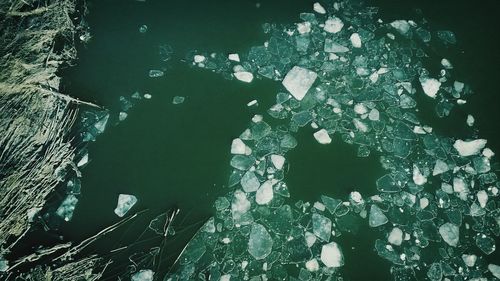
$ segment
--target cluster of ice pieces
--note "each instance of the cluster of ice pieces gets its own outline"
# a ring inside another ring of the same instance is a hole
[[[441,59],[442,70],[434,75],[424,68],[423,57],[432,57],[428,47],[438,44],[447,46],[457,43],[454,34],[449,31],[430,32],[425,21],[396,20],[388,24],[376,18],[377,9],[357,5],[352,0],[324,5],[317,3],[312,7],[315,13],[301,13],[299,23],[289,26],[264,25],[264,31],[271,37],[262,45],[252,47],[247,54],[187,54],[194,65],[221,74],[225,77],[250,83],[255,79],[270,79],[281,83],[283,88],[276,96],[276,103],[267,112],[279,124],[272,128],[260,114],[253,118],[248,128],[231,143],[231,171],[228,184],[232,191],[217,199],[214,205],[216,213],[194,237],[180,256],[180,270],[167,276],[167,280],[193,280],[205,275],[211,280],[337,280],[342,277],[342,266],[346,263],[359,263],[355,256],[345,259],[338,237],[358,227],[351,221],[359,220],[378,230],[379,236],[374,238],[374,247],[379,256],[390,262],[395,280],[410,280],[414,275],[425,276],[431,280],[488,280],[500,276],[500,266],[486,262],[485,256],[492,254],[496,248],[495,240],[500,234],[500,212],[498,208],[498,180],[489,163],[494,153],[486,147],[486,140],[478,138],[474,130],[467,139],[455,139],[438,135],[417,117],[417,94],[433,100],[438,117],[447,117],[454,106],[462,105],[471,92],[468,86],[452,78],[453,65],[446,59]],[[371,196],[365,197],[355,190],[345,200],[322,196],[318,202],[290,202],[290,192],[285,182],[286,153],[298,145],[294,133],[308,125],[314,129],[313,136],[319,144],[330,144],[335,134],[343,141],[358,147],[358,156],[366,157],[376,150],[386,174],[377,180]],[[474,122],[469,117],[466,126],[472,127]]]

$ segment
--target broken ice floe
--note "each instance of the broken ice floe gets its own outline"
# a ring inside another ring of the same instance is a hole
[[[281,83],[282,87],[276,95],[276,103],[266,112],[282,124],[271,127],[265,114],[256,114],[247,129],[231,143],[230,174],[228,184],[230,191],[215,202],[216,215],[197,234],[181,257],[181,269],[171,275],[181,280],[189,280],[210,272],[215,279],[274,280],[331,280],[341,277],[344,263],[359,262],[354,258],[344,257],[338,237],[346,232],[355,233],[359,223],[364,223],[378,231],[372,245],[379,256],[391,263],[391,272],[397,281],[418,274],[433,280],[482,280],[500,276],[500,266],[485,263],[484,256],[492,254],[496,249],[495,239],[500,234],[498,202],[498,180],[490,162],[495,153],[485,147],[487,141],[473,136],[463,139],[441,136],[419,119],[417,97],[419,87],[435,104],[435,113],[440,117],[447,117],[456,104],[463,104],[470,93],[469,87],[453,78],[453,67],[449,61],[428,53],[428,46],[436,43],[453,44],[457,40],[451,31],[433,32],[425,21],[396,20],[387,24],[378,19],[375,8],[361,7],[348,0],[324,7],[319,3],[313,4],[314,13],[302,13],[297,24],[285,27],[269,24],[263,26],[270,38],[263,45],[251,47],[247,54],[232,60],[225,53],[206,55],[194,59],[196,65],[220,74],[229,79],[239,79],[235,73],[252,73],[251,79],[269,79]],[[363,196],[355,190],[345,200],[323,196],[316,202],[292,202],[286,180],[287,152],[297,146],[296,132],[305,127],[314,128],[312,136],[319,144],[331,144],[333,136],[358,148],[358,157],[368,157],[371,151],[376,151],[386,172],[374,183],[373,196]],[[442,68],[437,77],[422,67],[424,56],[438,61]],[[285,270],[290,266],[297,266],[297,273]],[[438,249],[439,253],[430,254],[431,249]],[[187,54],[191,61],[195,54]]]

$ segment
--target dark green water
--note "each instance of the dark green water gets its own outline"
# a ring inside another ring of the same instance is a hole
[[[145,216],[152,216],[173,207],[180,207],[183,230],[171,248],[173,257],[182,249],[184,243],[213,212],[212,207],[215,198],[227,192],[226,186],[229,170],[231,140],[240,134],[255,113],[262,113],[273,104],[279,85],[271,81],[254,80],[251,84],[225,80],[221,76],[201,69],[189,67],[182,59],[191,50],[242,53],[265,40],[261,25],[266,22],[287,24],[297,22],[299,13],[311,10],[313,1],[263,1],[258,9],[253,1],[127,1],[102,1],[89,1],[90,14],[87,18],[93,38],[87,46],[81,48],[79,64],[66,73],[66,90],[79,98],[114,109],[120,96],[129,96],[136,91],[152,94],[152,100],[143,100],[129,112],[128,118],[117,126],[112,126],[90,146],[91,163],[83,170],[82,193],[73,221],[61,229],[67,240],[81,240],[118,220],[113,211],[119,193],[134,194],[140,199],[134,210],[151,210]],[[413,17],[415,8],[419,8],[436,29],[448,29],[455,32],[459,41],[458,48],[464,52],[449,53],[446,57],[454,62],[457,78],[471,85],[476,94],[461,111],[456,110],[444,121],[425,115],[425,103],[420,117],[443,135],[461,136],[467,113],[473,113],[482,138],[488,138],[488,146],[494,151],[500,151],[500,135],[497,131],[500,114],[497,82],[500,78],[498,45],[500,37],[496,16],[500,10],[498,1],[484,1],[479,5],[473,5],[468,1],[378,1],[369,2],[381,8],[381,16],[387,20]],[[313,130],[304,129],[298,134],[299,147],[287,155],[291,164],[286,180],[293,198],[309,201],[317,200],[321,194],[344,198],[354,189],[365,195],[375,194],[375,180],[384,174],[375,155],[365,158],[356,158],[356,149],[336,139],[328,146],[321,146],[311,137]],[[362,226],[359,234],[340,237],[347,260],[343,275],[350,280],[390,280],[388,263],[378,257],[373,250],[372,230]],[[158,44],[169,44],[175,51],[164,77],[157,79],[147,77],[148,70],[159,68]],[[145,220],[124,229],[98,251],[106,251],[129,243],[134,232],[140,232],[147,225]],[[171,104],[173,96],[186,96],[186,101],[180,105]],[[246,103],[254,99],[259,101],[258,109],[248,109]],[[138,30],[143,23],[149,27],[147,33],[141,34]]]

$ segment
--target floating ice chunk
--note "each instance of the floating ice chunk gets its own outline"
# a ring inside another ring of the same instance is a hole
[[[318,271],[319,269],[319,264],[317,260],[315,259],[313,259],[306,262],[305,266],[308,271],[313,272]]]
[[[496,246],[495,241],[494,239],[484,234],[477,234],[476,238],[475,239],[476,245],[481,251],[487,255],[489,255],[495,251],[496,250]]]
[[[337,43],[330,39],[326,39],[324,45],[324,50],[325,52],[334,53],[344,53],[349,51],[349,48]]]
[[[124,194],[120,194],[118,198],[118,201],[117,206],[114,211],[117,216],[122,217],[137,203],[137,198],[133,195]]]
[[[197,63],[201,63],[205,61],[206,59],[206,57],[202,55],[195,55],[194,58],[194,62]]]
[[[231,146],[231,154],[245,154],[247,149],[247,147],[243,141],[239,138],[237,138],[233,140]]]
[[[229,54],[228,57],[229,60],[237,62],[240,62],[240,58],[238,54]]]
[[[1,256],[0,257],[0,272],[6,272],[9,268],[8,261],[6,260]]]
[[[119,112],[119,121],[121,122],[125,120],[128,116],[129,115],[125,112]]]
[[[332,242],[322,246],[321,255],[321,261],[328,267],[340,267],[344,265],[344,259],[343,254],[338,244],[334,242]]]
[[[313,10],[318,13],[321,14],[326,14],[326,10],[325,9],[320,3],[317,2],[313,4]]]
[[[495,155],[495,154],[491,149],[487,148],[485,148],[482,153],[482,155],[489,159]]]
[[[306,232],[305,235],[305,241],[308,248],[312,247],[315,243],[317,239],[316,235],[310,232]]]
[[[255,173],[251,171],[247,171],[243,176],[240,182],[242,186],[244,191],[249,193],[250,192],[254,192],[258,190],[260,186],[260,182]]]
[[[334,17],[332,17],[325,21],[324,29],[326,32],[333,33],[337,33],[341,31],[344,25],[344,24],[340,18]]]
[[[378,110],[376,109],[372,109],[369,114],[368,117],[371,121],[378,121],[380,117],[380,114]]]
[[[305,34],[310,32],[311,30],[311,23],[307,22],[302,22],[304,23],[298,23],[297,25],[297,29],[300,34]]]
[[[354,108],[355,113],[360,114],[358,115],[362,115],[366,113],[367,113],[368,110],[367,109],[365,105],[361,103],[359,103],[355,105]]]
[[[331,235],[331,231],[332,223],[330,219],[322,215],[315,213],[312,216],[313,233],[319,238],[327,242],[329,241]]]
[[[294,66],[286,75],[282,83],[285,88],[291,93],[294,98],[298,100],[302,100],[315,81],[317,77],[316,73],[312,71],[298,66]]]
[[[416,185],[424,185],[426,182],[427,184],[427,178],[420,172],[419,168],[415,165],[413,167],[413,180]]]
[[[138,272],[137,272],[131,276],[131,281],[153,281],[154,272],[152,270],[146,269],[148,270],[141,270]]]
[[[390,23],[390,25],[394,28],[401,34],[403,35],[407,33],[410,29],[410,24],[405,20],[397,20]]]
[[[234,193],[234,197],[231,206],[232,215],[234,220],[239,221],[242,215],[244,215],[250,209],[251,205],[250,201],[248,200],[246,194],[242,191],[237,189]]]
[[[330,137],[328,133],[325,129],[321,129],[313,134],[314,138],[321,144],[327,144],[331,143],[332,139]]]
[[[455,81],[453,85],[454,85],[454,90],[459,93],[463,91],[465,84],[463,82]]]
[[[252,81],[254,77],[252,73],[250,72],[244,71],[240,71],[242,72],[238,72],[234,73],[234,76],[239,80],[243,82],[249,83],[252,82]]]
[[[258,101],[257,100],[253,100],[247,103],[248,108],[249,107],[256,105],[258,105]]]
[[[457,140],[456,140],[453,146],[458,151],[459,155],[464,157],[479,154],[480,150],[484,148],[487,142],[488,141],[484,139],[480,139],[469,141],[464,141],[459,139]]]
[[[444,57],[441,61],[441,65],[446,69],[453,69],[453,66],[449,60],[445,58]]]
[[[420,80],[421,85],[423,90],[426,95],[432,98],[435,98],[440,88],[441,84],[437,79],[431,78],[421,77]]]
[[[385,224],[389,221],[388,220],[386,216],[379,207],[373,204],[371,207],[369,217],[369,226],[372,227],[377,227]]]
[[[177,104],[181,104],[185,101],[185,97],[181,96],[175,96],[172,101],[172,104],[177,105]]]
[[[402,230],[397,227],[394,227],[390,233],[388,237],[388,242],[394,245],[399,246],[402,244],[403,238],[403,234]]]
[[[248,245],[248,251],[256,260],[260,260],[266,258],[270,254],[272,250],[273,242],[272,238],[264,226],[260,225],[261,224],[254,223],[251,230]]]
[[[279,170],[281,170],[283,167],[285,161],[285,157],[284,157],[281,155],[277,155],[273,154],[272,156],[271,154],[271,160],[274,166]]]
[[[109,119],[110,114],[106,114],[106,115],[99,119],[99,121],[94,124],[94,128],[98,131],[99,134],[101,134],[105,131],[107,123]]]
[[[267,203],[271,202],[274,196],[273,191],[273,183],[270,179],[261,185],[257,191],[255,199],[257,204],[262,205],[269,204]]]
[[[433,171],[433,176],[435,176],[446,172],[450,169],[449,168],[446,162],[442,161],[443,160],[437,159]]]
[[[489,264],[488,267],[488,269],[493,275],[495,277],[498,279],[500,279],[500,266],[493,264]]]
[[[360,35],[357,33],[353,33],[350,37],[350,39],[351,43],[354,48],[361,48],[362,46],[362,41]]]
[[[144,94],[143,98],[144,97],[146,99],[151,99],[152,97],[152,95],[150,94],[146,94],[148,93]]]
[[[150,78],[156,78],[164,76],[164,72],[160,70],[150,70],[148,74]]]
[[[466,265],[466,266],[471,267],[473,267],[475,265],[477,258],[477,256],[473,254],[470,255],[464,254],[462,255],[462,259]]]
[[[475,121],[474,117],[473,116],[469,114],[467,117],[466,122],[467,125],[471,127],[474,125]]]
[[[88,153],[85,153],[83,157],[78,161],[77,166],[77,167],[81,167],[86,165],[89,161],[89,157]]]
[[[439,227],[439,232],[444,241],[449,245],[455,247],[458,245],[459,239],[459,227],[449,222],[444,224]]]
[[[146,33],[148,29],[148,26],[146,25],[141,25],[139,28],[139,32],[142,33]]]
[[[63,201],[56,211],[56,214],[62,218],[66,221],[70,221],[72,218],[77,202],[78,204],[78,199],[75,195],[69,194]]]

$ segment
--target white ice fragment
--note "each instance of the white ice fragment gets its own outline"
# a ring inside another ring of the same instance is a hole
[[[197,63],[201,63],[205,61],[206,60],[205,56],[201,55],[195,55],[194,58],[194,62]]]
[[[453,146],[458,151],[459,155],[464,157],[479,154],[480,150],[484,148],[488,140],[482,139],[473,140],[469,141],[464,141],[459,139],[457,140],[456,140]]]
[[[261,122],[263,120],[263,116],[258,114],[257,114],[253,116],[251,120],[253,121],[251,122],[257,123]]]
[[[380,114],[378,110],[376,109],[372,109],[369,114],[368,117],[371,121],[378,121],[380,117]]]
[[[355,126],[359,131],[363,132],[367,132],[368,130],[368,129],[367,125],[358,119],[353,119],[353,122]]]
[[[245,154],[246,150],[246,146],[245,143],[239,138],[237,138],[233,140],[231,146],[231,154]]]
[[[244,71],[240,71],[242,72],[235,72],[234,75],[237,79],[243,82],[249,83],[252,82],[252,81],[254,77],[252,73],[250,72]]]
[[[435,98],[440,88],[441,84],[437,79],[431,78],[422,77],[421,79],[420,77],[420,82],[424,92],[426,95],[432,98]]]
[[[85,165],[89,162],[89,156],[87,152],[78,162],[77,165],[77,167],[81,167]]]
[[[441,61],[441,65],[446,69],[453,69],[453,66],[449,60],[445,58],[444,57]]]
[[[388,238],[388,242],[394,245],[399,246],[402,244],[403,238],[403,234],[402,230],[395,226],[389,234]]]
[[[56,211],[56,214],[62,218],[66,221],[70,221],[72,218],[75,209],[78,202],[78,198],[74,195],[70,193],[63,201]]]
[[[477,256],[473,254],[469,255],[467,254],[463,254],[462,257],[462,259],[466,265],[466,266],[471,267],[473,267],[475,265],[477,258]]]
[[[495,277],[498,279],[500,279],[500,266],[493,264],[489,264],[488,267],[488,269],[493,275]]]
[[[236,54],[229,54],[228,57],[229,60],[237,62],[240,62],[240,59],[239,55],[235,53]]]
[[[137,198],[133,195],[123,194],[119,194],[118,199],[117,206],[114,211],[117,216],[122,217],[136,204],[137,200]]]
[[[463,91],[465,84],[463,82],[455,81],[453,85],[454,85],[455,92],[456,90],[459,93]]]
[[[247,199],[246,195],[243,191],[239,190],[238,190],[234,192],[234,198],[231,205],[232,215],[233,213],[233,218],[238,219],[241,215],[245,213],[250,209],[251,205],[250,201]]]
[[[314,272],[319,270],[319,264],[317,260],[316,259],[312,259],[312,260],[307,261],[305,265],[306,269],[311,272]]]
[[[125,112],[119,112],[119,121],[121,122],[125,120],[128,116],[129,115]]]
[[[439,227],[439,232],[444,241],[449,245],[455,247],[458,245],[459,239],[459,227],[449,222],[444,224]]]
[[[353,33],[350,37],[350,39],[351,43],[354,48],[361,48],[362,46],[362,41],[360,35],[357,33]]]
[[[426,182],[427,184],[427,178],[420,172],[419,168],[415,165],[413,167],[413,180],[416,185],[424,185]]]
[[[333,242],[332,242],[322,246],[321,257],[321,261],[328,267],[340,267],[344,265],[344,259],[343,254],[340,248],[337,243]]]
[[[354,108],[355,113],[360,114],[358,115],[362,115],[364,114],[368,112],[366,111],[368,111],[366,107],[363,103],[359,103],[355,105]]]
[[[258,190],[260,186],[260,182],[259,180],[253,171],[247,171],[243,176],[241,179],[240,183],[244,191],[250,193],[250,192],[254,192]]]
[[[294,98],[298,100],[302,100],[315,81],[317,77],[316,73],[310,70],[298,66],[294,66],[286,75],[282,83],[285,88],[290,92]]]
[[[273,154],[272,156],[271,154],[271,160],[274,166],[279,170],[281,170],[283,167],[285,161],[285,157],[284,157],[281,155],[277,155]]]
[[[324,29],[326,32],[333,33],[337,33],[341,31],[344,25],[344,24],[340,18],[336,17],[332,17],[325,21]]]
[[[425,209],[429,204],[429,199],[425,197],[421,198],[420,197],[419,204],[420,202],[420,207],[421,209]]]
[[[495,154],[491,149],[487,148],[485,148],[482,153],[482,155],[489,159],[495,155]]]
[[[437,159],[433,170],[433,176],[435,176],[446,172],[450,169],[449,168],[447,164],[447,163],[439,159]]]
[[[151,99],[152,97],[152,95],[150,94],[145,94],[142,96],[146,99]]]
[[[314,138],[321,144],[327,144],[331,143],[332,140],[328,134],[328,133],[325,129],[321,129],[313,134]]]
[[[257,204],[262,205],[263,205],[267,204],[271,202],[274,196],[273,191],[273,184],[272,180],[268,180],[262,184],[257,191],[256,194],[255,200]]]
[[[257,100],[253,100],[247,103],[248,108],[249,107],[253,106],[258,104],[258,101]]]
[[[326,14],[326,10],[325,9],[320,3],[317,2],[313,4],[313,10],[318,13],[321,14]]]
[[[369,217],[369,226],[372,227],[377,227],[386,224],[388,221],[388,219],[379,207],[374,204],[371,206]]]
[[[410,27],[408,21],[404,20],[396,20],[389,24],[399,32],[399,33],[403,35],[405,34],[409,31]]]
[[[231,277],[231,275],[229,274],[224,274],[226,275],[222,275],[219,280],[220,281],[230,281]]]
[[[489,197],[488,196],[487,192],[483,190],[477,192],[476,196],[481,207],[484,208],[485,208]]]
[[[131,281],[153,281],[154,272],[152,270],[146,269],[148,270],[141,270],[138,272],[134,273],[131,277]]]
[[[316,235],[310,232],[306,232],[305,235],[304,235],[307,247],[309,248],[313,246],[317,239]]]
[[[311,23],[309,22],[305,22],[301,23],[297,23],[297,31],[301,34],[309,33],[311,30]]]
[[[467,125],[471,127],[474,125],[475,121],[474,117],[473,116],[469,114],[467,117],[466,122]]]

